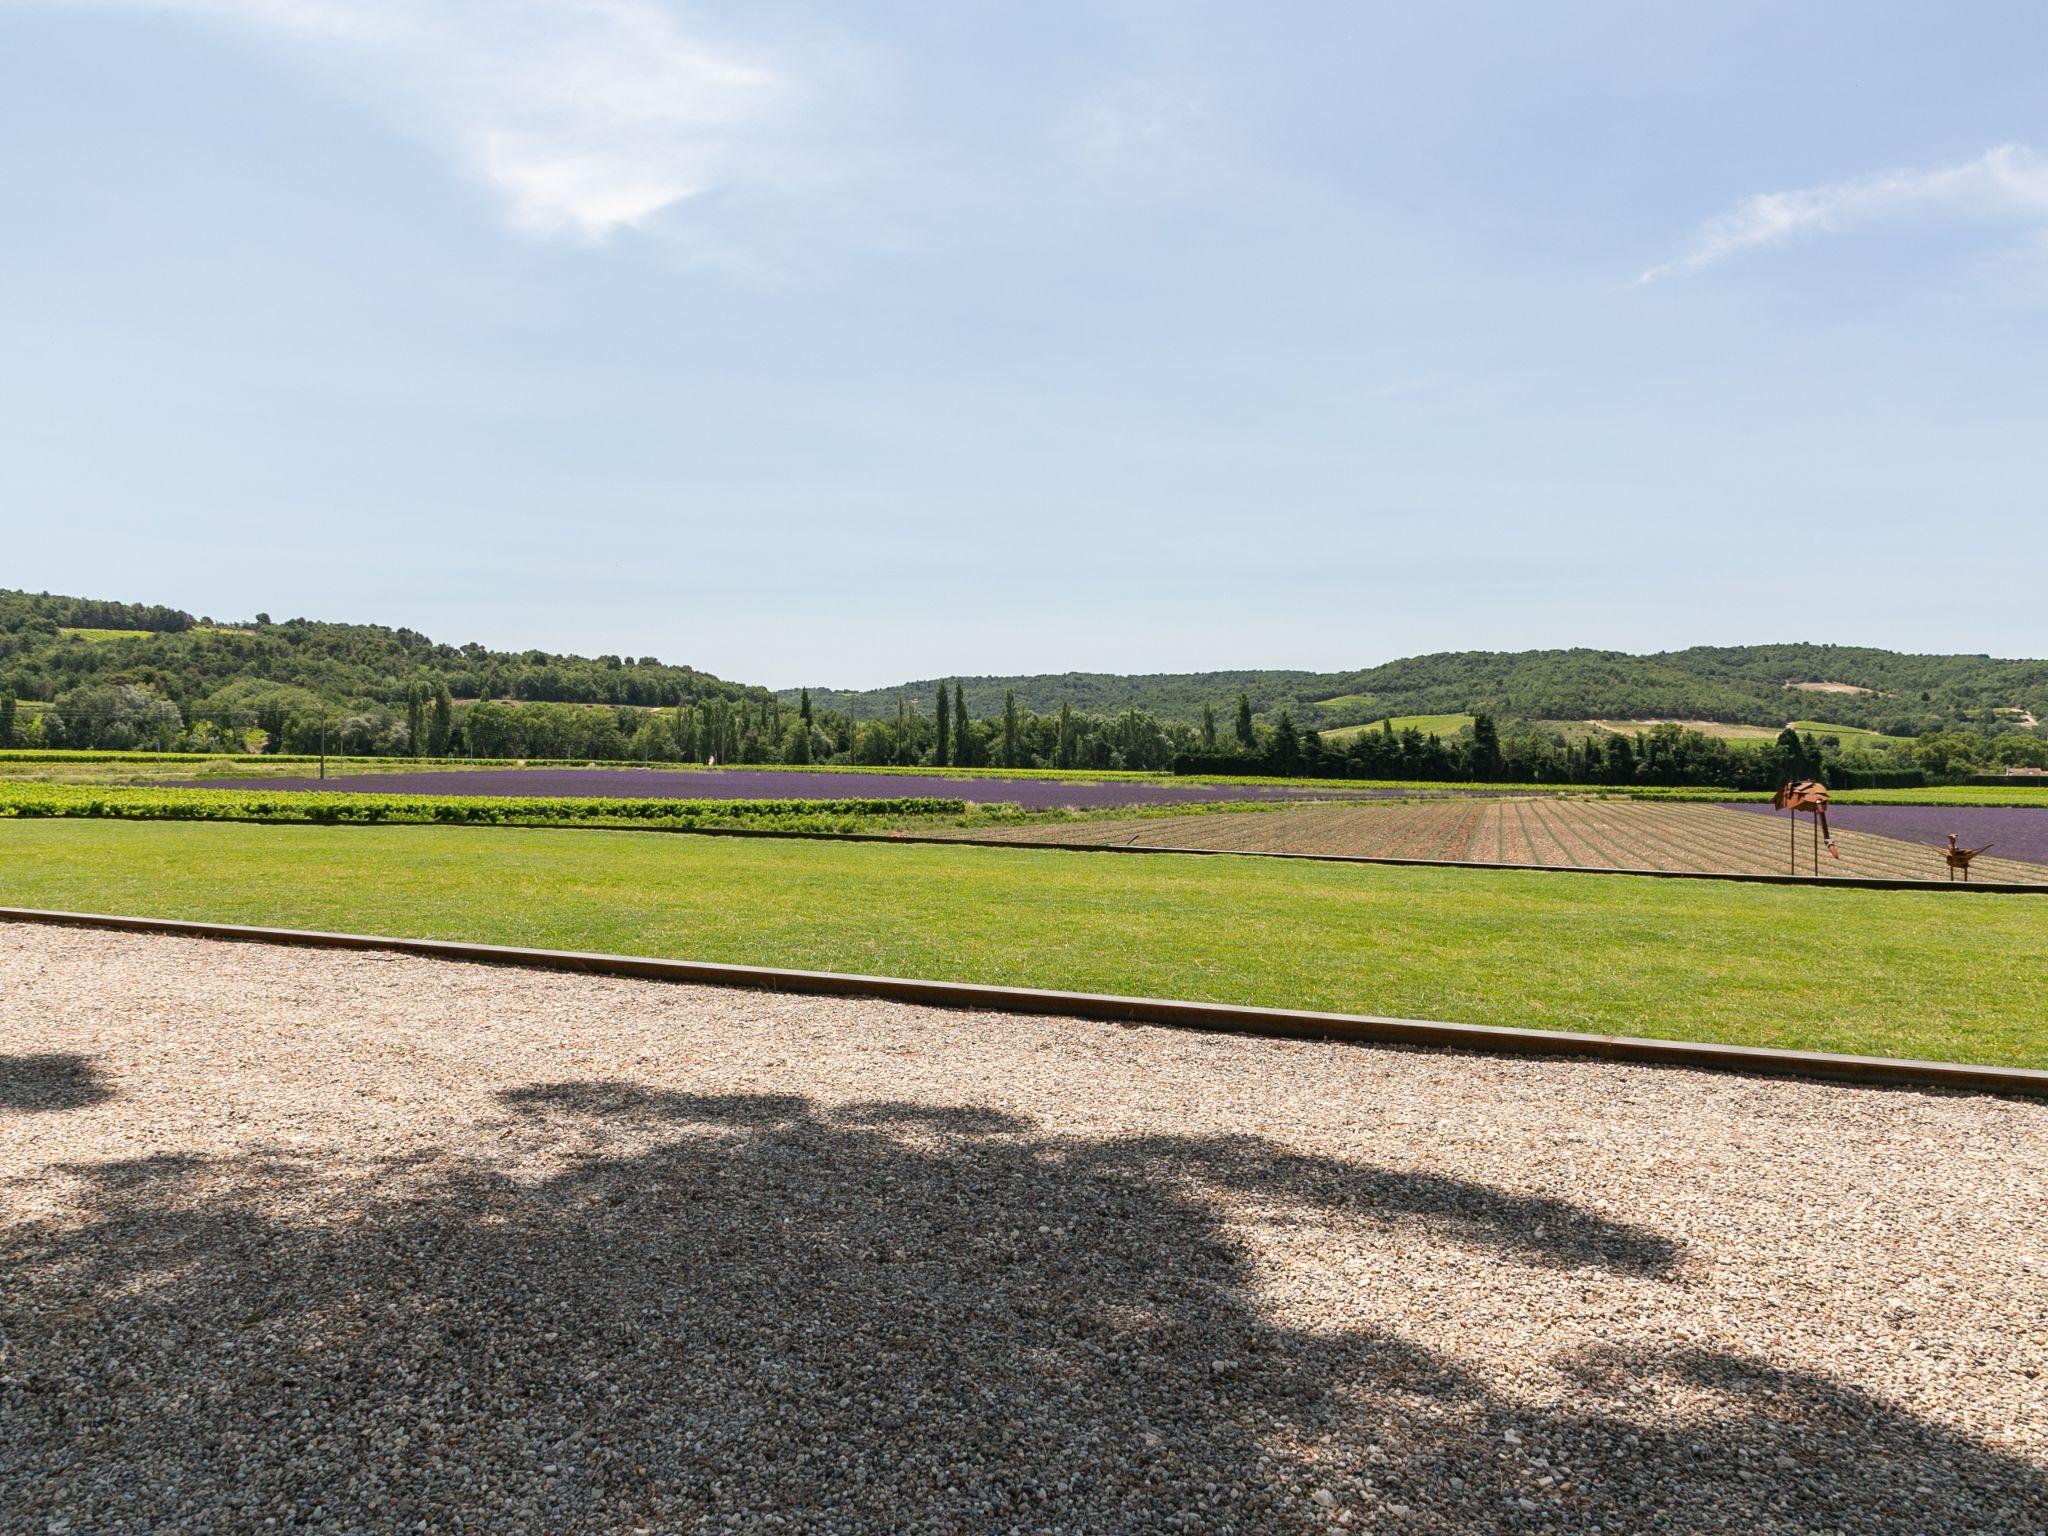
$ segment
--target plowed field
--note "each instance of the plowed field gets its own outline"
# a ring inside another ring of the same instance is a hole
[[[1027,842],[1389,857],[1521,864],[1730,873],[1787,873],[1791,838],[1786,821],[1708,804],[1533,797],[1393,803],[1314,804],[1268,812],[1237,812],[1026,827],[971,834]],[[1911,841],[1836,827],[1837,859],[1821,849],[1822,876],[1946,880],[1947,871],[1939,851]],[[1985,856],[1972,869],[1976,880],[2048,884],[2048,863]],[[1803,819],[1798,836],[1800,873],[1811,873],[1812,837]]]

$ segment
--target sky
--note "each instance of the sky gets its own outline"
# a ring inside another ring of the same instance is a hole
[[[1568,4],[875,0],[856,6],[651,0],[0,0],[0,585],[169,604],[221,619],[294,615],[406,625],[451,642],[663,657],[752,683],[866,687],[940,674],[1355,667],[1436,650],[1581,645],[1631,650],[1801,640],[2041,657],[2048,639],[2048,8],[2033,4]]]

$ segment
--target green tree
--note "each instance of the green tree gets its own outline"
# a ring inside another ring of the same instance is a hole
[[[1274,728],[1272,758],[1276,765],[1284,769],[1297,765],[1301,759],[1301,745],[1298,733],[1289,711],[1282,709]]]
[[[15,745],[16,737],[16,719],[17,705],[15,695],[10,691],[0,692],[0,749],[8,748]]]
[[[1007,768],[1018,767],[1019,735],[1020,723],[1014,690],[1006,690],[1002,729],[1002,765]]]
[[[1237,743],[1244,752],[1252,752],[1256,746],[1256,738],[1251,705],[1247,694],[1241,693],[1237,705],[1235,731]]]
[[[800,690],[799,717],[807,733],[811,727],[813,722],[813,714],[811,698],[807,687]]]
[[[1062,700],[1058,724],[1056,748],[1056,765],[1063,769],[1075,767],[1076,761],[1076,727],[1070,703]]]
[[[422,685],[416,680],[408,684],[406,692],[406,715],[408,735],[408,749],[413,756],[420,756],[424,750],[425,718],[425,694]]]
[[[936,766],[948,766],[951,752],[950,728],[951,712],[949,688],[947,681],[941,680],[937,688],[936,707],[936,741],[933,761]]]
[[[1202,705],[1201,726],[1202,741],[1205,752],[1213,752],[1217,745],[1217,724],[1214,710],[1210,704],[1206,702]]]
[[[452,697],[445,681],[436,681],[428,730],[428,754],[438,758],[448,754],[452,736]]]
[[[1474,715],[1472,743],[1469,756],[1472,778],[1482,782],[1499,782],[1502,777],[1502,753],[1496,722],[1491,714],[1482,712]]]
[[[953,760],[956,766],[973,766],[973,742],[971,726],[965,703],[963,685],[956,679],[953,692],[954,738]]]

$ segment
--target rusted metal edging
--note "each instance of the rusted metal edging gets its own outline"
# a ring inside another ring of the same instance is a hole
[[[437,959],[796,993],[872,997],[931,1006],[1151,1024],[1260,1035],[1469,1051],[1497,1055],[1565,1056],[1900,1087],[1937,1088],[2048,1098],[2048,1071],[1408,1019],[1203,1002],[480,944],[467,942],[221,924],[199,921],[0,907],[0,920],[329,949],[386,951]]]

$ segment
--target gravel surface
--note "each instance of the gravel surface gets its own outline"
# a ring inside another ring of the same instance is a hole
[[[891,774],[791,770],[534,769],[515,768],[334,775],[325,779],[268,777],[182,781],[178,787],[370,793],[694,799],[946,798],[1036,808],[1117,808],[1213,802],[1398,797],[1406,791],[1386,789],[1302,789],[1269,785],[1178,785],[1117,781],[1095,782],[970,776]]]
[[[0,924],[0,1528],[10,1532],[1236,1531],[2021,1533],[2048,1530],[2048,1104],[1576,1062],[1528,1061],[1241,1038],[195,940]]]

